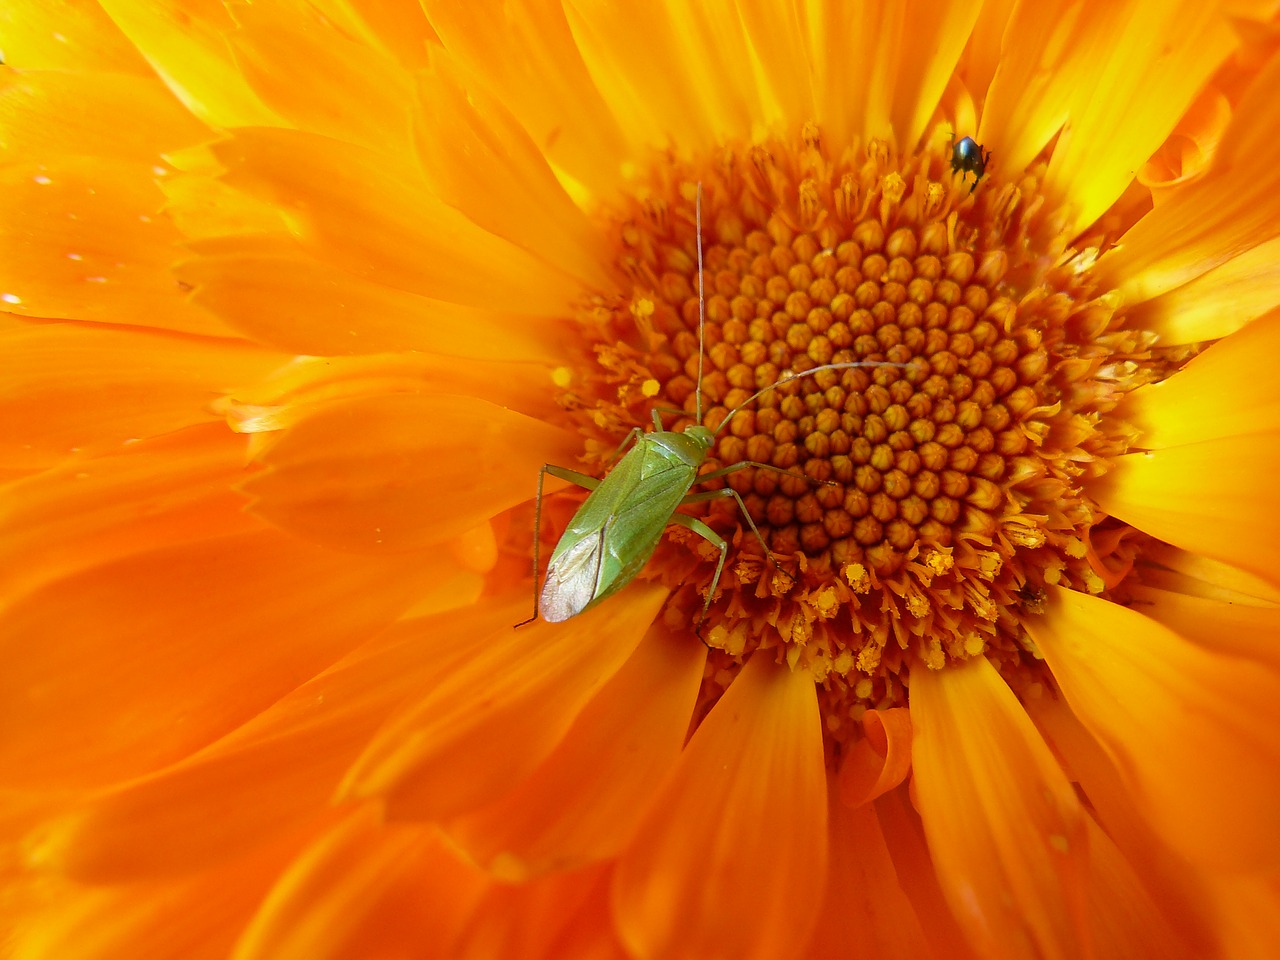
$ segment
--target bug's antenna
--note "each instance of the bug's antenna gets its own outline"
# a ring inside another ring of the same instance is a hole
[[[695,392],[696,402],[696,422],[702,424],[702,398],[701,389],[703,374],[704,348],[705,308],[702,236],[701,208],[702,200],[702,184],[699,180],[696,191],[695,213],[698,286],[698,372]]]
[[[825,371],[869,367],[881,367],[910,368],[913,364],[882,361],[855,361],[820,365],[785,377],[760,389],[730,411],[722,422],[712,432],[713,437],[726,427],[735,415],[760,396],[769,391],[786,384]]]

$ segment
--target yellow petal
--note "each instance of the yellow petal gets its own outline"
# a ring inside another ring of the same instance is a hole
[[[1106,512],[1154,536],[1178,546],[1239,567],[1273,582],[1280,582],[1280,521],[1274,509],[1274,479],[1280,469],[1280,433],[1273,432],[1220,438],[1144,453],[1129,454],[1112,459],[1109,473],[1090,487],[1090,492]]]
[[[0,33],[4,38],[3,50],[5,63],[18,69],[85,71],[103,75],[127,73],[154,79],[152,70],[136,49],[111,21],[98,4],[87,4],[74,0],[8,0],[0,10]]]
[[[356,40],[311,5],[297,0],[276,0],[268,4],[243,4],[236,7],[233,14],[239,27],[227,37],[240,75],[264,104],[292,126],[337,139],[395,151],[405,151],[409,136],[409,104],[412,94],[411,78],[396,61],[376,47]]]
[[[1268,361],[1280,351],[1280,315],[1260,320],[1208,348],[1167,380],[1140,387],[1125,397],[1115,415],[1142,428],[1138,444],[1145,449],[1158,449],[1236,435],[1251,435],[1280,432],[1280,379],[1274,376]]]
[[[6,311],[30,317],[68,318],[162,328],[217,336],[231,336],[231,331],[214,317],[192,306],[169,271],[180,235],[160,212],[164,198],[153,181],[169,171],[147,162],[94,157],[59,156],[41,162],[19,161],[0,171],[0,190],[6,198],[6,216],[0,220],[0,298]]]
[[[750,660],[694,734],[673,775],[616,870],[614,896],[619,934],[633,956],[697,960],[712,956],[782,960],[802,953],[820,907],[827,862],[827,804],[820,721],[812,676],[774,664],[764,652]]]
[[[1097,278],[1106,285],[1117,286],[1130,304],[1152,299],[1244,255],[1280,234],[1280,164],[1275,163],[1272,132],[1280,125],[1280,100],[1273,95],[1280,84],[1280,56],[1273,56],[1238,107],[1211,166],[1204,176],[1164,201],[1125,234],[1117,247],[1097,263]],[[1200,339],[1211,334],[1198,335],[1192,330],[1191,339]]]
[[[480,226],[540,256],[589,288],[607,289],[614,285],[600,254],[601,236],[557,180],[544,155],[521,126],[517,118],[473,82],[469,87],[454,60],[441,53],[435,59],[432,72],[418,75],[413,127],[416,153],[436,194]]]
[[[1074,712],[1111,754],[1150,821],[1167,843],[1194,862],[1238,869],[1275,865],[1280,857],[1280,833],[1271,829],[1280,796],[1280,675],[1248,660],[1206,650],[1133,610],[1096,597],[1054,587],[1048,613],[1025,623]]]
[[[508,310],[482,310],[431,299],[365,280],[302,256],[269,254],[245,250],[188,261],[175,268],[177,278],[195,287],[191,299],[246,336],[289,352],[318,356],[426,351],[474,360],[539,361],[549,365],[559,356],[560,325],[549,318],[524,315]]]
[[[254,197],[272,202],[287,216],[290,230],[304,250],[322,262],[390,286],[449,301],[507,310],[514,301],[530,313],[562,313],[578,288],[567,276],[553,272],[540,259],[481,229],[427,193],[411,165],[395,163],[382,154],[352,145],[297,131],[252,128],[238,130],[233,139],[216,144],[211,150],[225,170],[222,181]]]
[[[158,164],[162,152],[188,146],[211,136],[213,132],[193,118],[161,83],[156,80],[127,74],[27,70],[5,72],[0,79],[0,128],[4,129],[6,150],[14,157],[50,159],[65,154],[86,155]],[[145,124],[135,122],[138,116],[148,117]]]
[[[1075,207],[1074,227],[1087,227],[1123,193],[1138,168],[1157,150],[1235,42],[1217,8],[1191,0],[1130,0],[1122,3],[1087,6],[1065,2],[1042,6],[1020,5],[1005,34],[1002,59],[983,110],[979,141],[993,151],[998,169],[1014,175],[1027,166],[1061,128],[1043,188]]]
[[[854,137],[864,142],[874,137],[891,139],[901,151],[915,148],[933,117],[981,9],[982,4],[960,0],[939,3],[928,0],[880,0],[854,4],[815,4],[802,7],[803,29],[811,44],[806,66],[803,60],[788,65],[789,73],[808,68],[812,72],[818,122],[839,141]]]
[[[471,77],[483,80],[522,124],[553,164],[600,196],[610,196],[617,190],[623,166],[631,155],[619,127],[619,120],[605,102],[586,69],[579,46],[560,4],[548,5],[531,0],[482,0],[462,5],[451,0],[421,0],[427,16],[445,46]]]
[[[127,0],[100,0],[102,8],[182,101],[197,117],[213,126],[276,125],[281,120],[258,99],[235,64],[227,38],[234,25],[225,7],[214,0],[163,0],[141,4]]]
[[[990,662],[981,657],[938,671],[912,670],[910,709],[914,732],[913,769],[921,817],[944,893],[978,953],[986,958],[1075,957],[1086,955],[1084,923],[1085,874],[1088,858],[1085,818],[1069,782],[1022,707]]]

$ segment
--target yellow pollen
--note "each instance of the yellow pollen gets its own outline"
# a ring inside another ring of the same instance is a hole
[[[655,408],[671,432],[693,426],[698,410],[715,434],[705,473],[746,461],[770,467],[738,469],[694,490],[730,488],[736,495],[708,499],[681,509],[700,518],[731,545],[702,635],[713,652],[708,674],[717,684],[746,655],[773,648],[776,659],[813,674],[832,739],[847,737],[859,710],[905,703],[911,666],[938,670],[957,660],[985,655],[1015,684],[1039,685],[1043,669],[1021,621],[1041,614],[1048,583],[1101,594],[1109,588],[1098,571],[1131,570],[1143,540],[1124,531],[1099,539],[1093,531],[1116,527],[1088,497],[1087,487],[1128,444],[1133,431],[1108,415],[1128,390],[1164,376],[1186,357],[1156,352],[1152,336],[1126,328],[1116,297],[1091,286],[1092,249],[1073,250],[1037,190],[1037,169],[1012,184],[993,168],[973,192],[950,171],[945,134],[921,154],[900,157],[886,140],[838,151],[809,126],[797,139],[725,147],[709,162],[659,166],[650,183],[611,218],[617,265],[629,287],[583,306],[584,363],[574,376],[557,367],[552,380],[573,394],[588,450],[610,451],[629,428],[650,426]],[[668,535],[644,573],[672,587],[667,622],[692,626],[710,589],[720,550],[681,528]],[[701,182],[705,300],[699,304],[693,199]],[[830,364],[862,364],[801,377],[748,399],[788,376]],[[739,498],[760,536],[741,514]]]

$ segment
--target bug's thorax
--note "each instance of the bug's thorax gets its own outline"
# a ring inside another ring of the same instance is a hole
[[[705,461],[710,450],[714,444],[714,436],[707,427],[700,425],[692,425],[681,431],[670,431],[656,432],[648,435],[647,442],[657,447],[691,467],[696,469]]]

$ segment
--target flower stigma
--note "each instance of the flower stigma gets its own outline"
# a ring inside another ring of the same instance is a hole
[[[704,473],[744,460],[770,464],[791,474],[747,468],[708,484],[737,490],[770,550],[770,560],[729,497],[685,508],[730,541],[729,555],[702,633],[712,650],[698,715],[718,699],[745,656],[764,648],[815,677],[829,743],[852,737],[864,710],[905,705],[909,671],[986,656],[1018,691],[1048,676],[1022,622],[1040,613],[1048,584],[1115,598],[1147,537],[1102,512],[1084,491],[1136,438],[1135,428],[1110,413],[1128,391],[1171,374],[1193,351],[1156,349],[1152,333],[1128,328],[1117,297],[1091,280],[1091,266],[1111,239],[1103,234],[1074,238],[1063,231],[1068,219],[1040,194],[1043,163],[1013,179],[994,164],[975,191],[954,172],[944,130],[919,154],[900,156],[883,140],[835,153],[811,123],[794,139],[726,147],[701,162],[666,157],[606,222],[617,268],[633,288],[584,300],[578,315],[582,352],[571,384],[560,390],[560,404],[586,441],[585,469],[601,476],[620,439],[660,410],[667,430],[681,430],[697,421],[699,310],[694,198],[701,182],[705,291],[704,422],[714,429],[754,391],[822,364],[873,360],[897,365],[820,372],[765,392],[719,432]],[[718,552],[686,529],[672,527],[644,574],[672,587],[665,622],[693,636]]]

